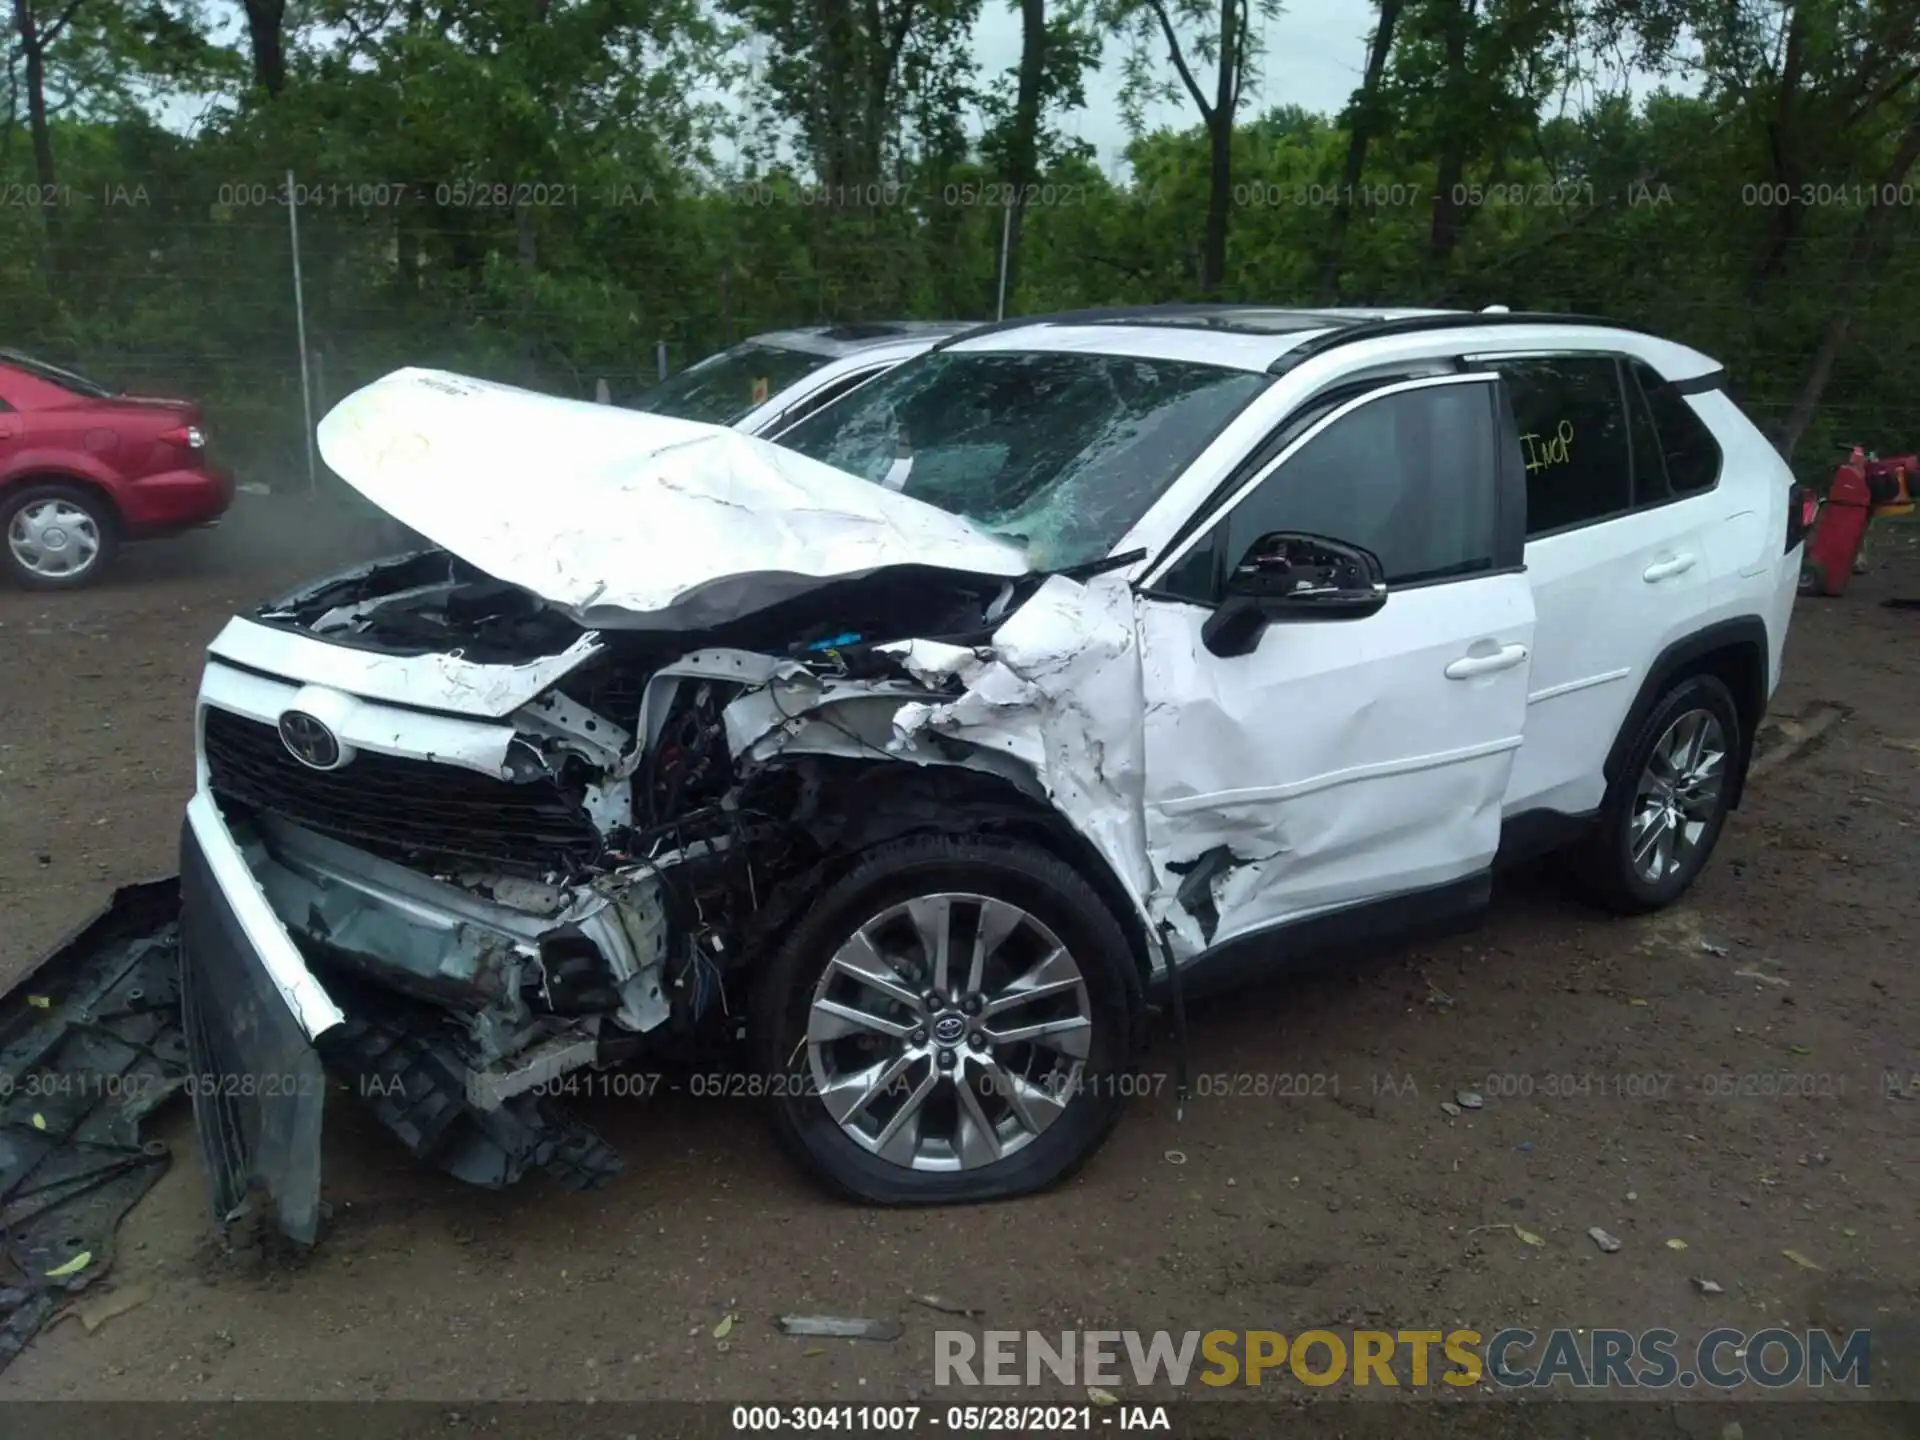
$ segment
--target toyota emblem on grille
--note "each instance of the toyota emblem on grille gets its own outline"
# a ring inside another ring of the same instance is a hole
[[[331,769],[341,761],[341,746],[335,734],[320,720],[305,712],[290,709],[280,716],[278,724],[279,735],[289,753],[303,764],[316,769]]]

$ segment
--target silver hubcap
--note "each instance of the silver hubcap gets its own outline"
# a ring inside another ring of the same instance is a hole
[[[938,892],[891,907],[862,924],[834,954],[812,997],[806,1042],[812,1079],[827,1110],[851,1140],[899,1166],[922,1171],[960,1171],[991,1164],[1023,1148],[1054,1123],[1075,1097],[1092,1042],[1091,1006],[1083,977],[1073,957],[1046,926],[1018,906],[976,894]]]
[[[10,553],[26,571],[45,578],[67,578],[83,573],[93,565],[100,549],[100,533],[96,520],[86,512],[67,500],[47,499],[29,503],[16,512],[7,530]]]
[[[1630,836],[1631,863],[1642,880],[1658,884],[1692,860],[1717,812],[1725,776],[1727,744],[1720,722],[1707,710],[1692,710],[1675,719],[1655,746],[1637,785]]]

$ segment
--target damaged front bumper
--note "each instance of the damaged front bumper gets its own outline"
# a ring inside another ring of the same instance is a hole
[[[232,822],[204,789],[190,803],[181,838],[182,1001],[191,1060],[190,1090],[215,1216],[227,1224],[259,1206],[295,1242],[312,1243],[322,1214],[320,1139],[328,1086],[352,1091],[418,1156],[474,1184],[499,1187],[542,1165],[570,1188],[592,1188],[618,1173],[621,1161],[591,1130],[552,1112],[538,1092],[545,1081],[603,1057],[597,1018],[547,1022],[546,1032],[515,1034],[521,1048],[488,1064],[475,1064],[475,1044],[510,1041],[497,1033],[505,1006],[460,1025],[435,986],[481,994],[512,983],[510,964],[487,974],[490,959],[597,934],[611,951],[624,941],[612,902],[565,911],[547,920],[481,900],[320,836],[272,820]],[[346,962],[323,984],[293,933],[307,945],[329,948]],[[351,968],[355,954],[389,968],[388,985],[368,985]]]
[[[309,971],[275,918],[210,797],[203,793],[192,800],[181,833],[181,1000],[192,1068],[189,1089],[214,1211],[223,1221],[239,1217],[252,1194],[264,1195],[279,1229],[298,1242],[312,1243],[319,1221],[320,1143],[326,1077],[313,1041],[342,1027],[345,1018]]]
[[[182,881],[196,1105],[218,1213],[235,1216],[258,1191],[281,1230],[310,1240],[320,1218],[318,1132],[327,1094],[350,1091],[419,1157],[471,1182],[497,1187],[540,1165],[578,1189],[602,1183],[621,1167],[608,1146],[549,1102],[572,1070],[713,1056],[744,1038],[736,997],[833,860],[921,821],[885,808],[939,773],[974,772],[962,787],[999,824],[1011,807],[1094,851],[1145,920],[1149,879],[1137,792],[1140,682],[1126,584],[1047,577],[1023,601],[1008,583],[928,572],[849,581],[824,616],[790,616],[684,651],[671,635],[584,633],[529,595],[432,552],[334,578],[230,624],[210,647],[197,716],[197,788],[183,836]],[[909,596],[926,631],[957,640],[891,640]],[[867,785],[877,764],[901,779]]]

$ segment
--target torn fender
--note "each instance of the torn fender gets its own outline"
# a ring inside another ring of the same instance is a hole
[[[905,703],[894,713],[892,750],[910,759],[923,737],[938,734],[1011,756],[1031,770],[1057,811],[1100,852],[1146,921],[1152,887],[1143,823],[1143,687],[1130,584],[1121,576],[1105,575],[1082,584],[1060,576],[1052,577],[993,634],[989,654],[918,640],[890,648],[922,683],[933,685],[957,677],[966,689],[951,701]]]

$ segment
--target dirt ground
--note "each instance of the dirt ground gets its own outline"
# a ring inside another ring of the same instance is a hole
[[[591,1117],[630,1162],[609,1190],[570,1196],[539,1176],[505,1193],[481,1193],[423,1170],[346,1102],[330,1105],[326,1164],[332,1227],[304,1261],[238,1265],[214,1241],[184,1102],[161,1118],[176,1163],[122,1228],[113,1279],[153,1285],[153,1299],[89,1336],[74,1322],[50,1329],[0,1377],[7,1398],[932,1399],[933,1331],[969,1324],[912,1299],[931,1292],[977,1308],[992,1329],[1596,1327],[1873,1327],[1875,1388],[1920,1397],[1920,1077],[1920,615],[1880,607],[1887,594],[1920,595],[1920,526],[1875,535],[1876,567],[1846,598],[1799,604],[1776,717],[1845,708],[1823,738],[1758,775],[1701,883],[1679,908],[1639,922],[1595,918],[1536,875],[1505,883],[1491,922],[1477,935],[1333,974],[1295,978],[1195,1009],[1191,1050],[1203,1091],[1176,1122],[1165,1039],[1147,1061],[1154,1087],[1092,1164],[1060,1192],[1006,1206],[926,1212],[858,1210],[824,1199],[782,1162],[749,1103],[675,1095],[599,1103]],[[69,597],[0,593],[0,982],[8,979],[124,882],[170,871],[191,773],[189,714],[203,646],[233,609],[367,546],[355,523],[246,496],[224,530],[134,552],[110,585]],[[893,1343],[802,1340],[779,1334],[772,1317],[791,1312],[899,1317],[906,1333]],[[1814,1095],[1738,1094],[1744,1076],[1783,1076]],[[1466,1087],[1485,1105],[1451,1117],[1440,1106]],[[1600,1253],[1590,1225],[1620,1238],[1618,1253]],[[1323,1076],[1292,1097],[1277,1076]]]

